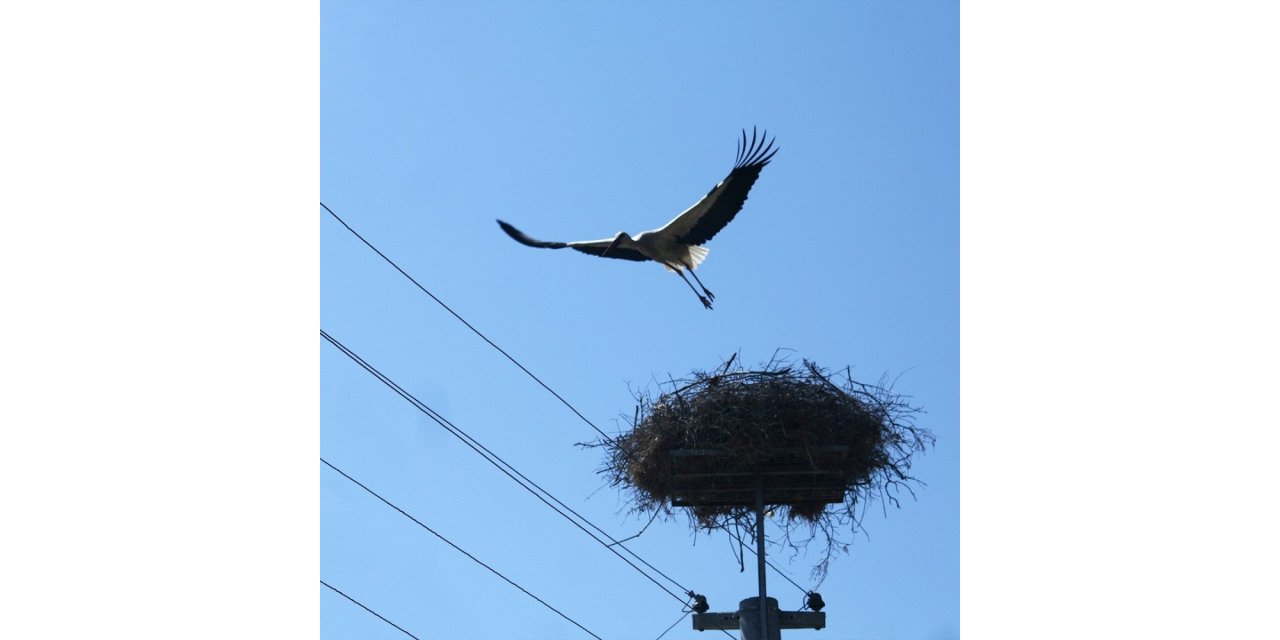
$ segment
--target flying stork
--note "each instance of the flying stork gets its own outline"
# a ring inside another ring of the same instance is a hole
[[[640,233],[633,237],[622,231],[612,238],[588,241],[550,242],[534,239],[502,220],[497,220],[500,227],[516,241],[531,247],[557,249],[569,247],[591,255],[637,261],[653,260],[679,275],[694,292],[705,307],[710,310],[715,296],[701,282],[693,271],[706,257],[709,250],[702,246],[726,226],[742,208],[749,191],[777,150],[764,132],[758,137],[754,127],[749,143],[744,129],[738,147],[737,159],[731,172],[704,197],[659,229]],[[684,275],[686,268],[701,288],[701,294]]]

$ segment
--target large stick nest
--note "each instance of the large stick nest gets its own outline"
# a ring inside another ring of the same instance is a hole
[[[883,380],[874,385],[853,381],[849,369],[835,376],[806,359],[798,366],[776,357],[755,371],[732,365],[736,356],[711,372],[695,371],[689,379],[669,381],[657,397],[646,391],[636,393],[638,404],[630,431],[603,444],[608,455],[602,472],[614,486],[624,487],[633,512],[672,517],[672,500],[689,505],[690,522],[695,530],[729,529],[751,521],[755,502],[689,499],[689,495],[713,496],[724,483],[746,482],[757,473],[783,467],[826,479],[826,493],[802,489],[788,494],[774,493],[768,505],[792,549],[801,550],[820,533],[826,538],[826,555],[813,572],[823,576],[834,551],[848,548],[838,533],[848,525],[857,531],[865,504],[875,497],[897,506],[896,492],[918,482],[910,474],[912,453],[922,452],[935,441],[931,433],[914,425],[913,417],[920,412]],[[792,538],[794,525],[810,529],[805,539]]]

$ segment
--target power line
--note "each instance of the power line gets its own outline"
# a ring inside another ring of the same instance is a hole
[[[609,443],[617,446],[617,440],[607,434],[587,418],[561,395],[545,383],[522,364],[456,312],[366,239],[321,201],[321,206],[346,229],[429,297],[452,315],[465,326],[504,356],[568,408]],[[689,591],[628,549],[626,550],[643,563],[685,591]],[[629,459],[635,460],[629,451],[619,446],[618,449]],[[588,521],[590,525],[608,537],[608,534]]]
[[[686,610],[680,618],[679,618],[658,636],[655,640],[660,640],[672,629],[689,615],[690,611]]]
[[[612,548],[616,544],[656,573],[669,581],[683,591],[689,591],[684,586],[652,565],[583,516],[572,509],[458,427],[405,390],[339,341],[321,330],[322,336],[346,355],[408,401],[447,431],[462,441],[515,482],[531,493],[554,511],[571,522],[669,594],[682,604],[685,600],[671,592]],[[613,544],[606,544],[576,521],[550,503],[537,492],[542,493],[610,540]]]
[[[399,630],[406,635],[416,640],[420,640],[419,638],[408,631],[397,625],[375,611],[341,591],[325,582],[324,580],[320,580],[320,583],[364,609],[375,616]]]
[[[677,581],[655,567],[600,528],[513,467],[503,459],[421,401],[322,329],[320,334],[334,346],[450,433],[523,488],[618,557],[661,589],[681,603],[686,601],[670,590],[618,552],[614,547],[620,547],[654,572],[666,579],[683,591],[690,591]],[[549,502],[540,493],[548,497],[578,519],[586,523],[613,543],[606,543],[559,508]]]
[[[563,397],[498,345],[481,332],[425,287],[353,228],[324,203],[320,202],[321,206],[346,229],[424,293],[452,315],[465,326],[500,353],[556,398],[602,437],[608,443],[617,445],[617,440],[605,433]],[[620,445],[617,449],[634,462],[632,454]]]
[[[389,501],[340,469],[320,457],[320,461],[384,503],[391,507],[458,551],[551,610],[598,640],[604,640],[589,630],[582,625],[490,566],[477,558],[399,507]]]
[[[480,455],[511,477],[498,463],[505,466],[606,537],[613,543],[608,545],[571,518],[553,506],[526,485],[512,477],[519,484],[621,559],[679,602],[686,602],[617,552],[613,547],[618,546],[656,573],[687,593],[693,592],[658,569],[603,530],[550,494],[456,427],[400,387],[322,331],[322,335],[346,354],[438,423],[479,453],[478,447],[489,453]],[[346,229],[424,293],[452,315],[460,322],[506,358],[558,400],[595,431],[607,442],[616,444],[616,440],[604,432],[556,391],[460,315],[366,239],[321,201],[321,206]]]
[[[615,440],[599,428],[559,394],[498,345],[477,329],[400,267],[387,256],[357,232],[347,223],[322,202],[319,204],[350,232],[438,304],[469,329],[504,356],[567,407],[582,420],[610,443]]]

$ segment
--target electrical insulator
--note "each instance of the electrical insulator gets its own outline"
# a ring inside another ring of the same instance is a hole
[[[815,592],[810,592],[806,595],[806,599],[805,603],[806,607],[816,612],[821,610],[826,605],[819,593]]]
[[[707,602],[706,597],[700,594],[692,594],[692,598],[694,599],[694,603],[691,608],[694,612],[699,614],[706,613],[710,608]]]

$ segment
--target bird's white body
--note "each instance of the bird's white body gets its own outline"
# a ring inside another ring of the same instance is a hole
[[[708,310],[714,297],[693,272],[707,257],[709,250],[702,245],[719,232],[741,209],[754,182],[776,152],[771,142],[765,145],[765,137],[757,138],[754,130],[749,143],[744,130],[734,169],[704,197],[659,229],[640,233],[633,237],[623,231],[610,239],[568,242],[548,242],[531,238],[503,221],[497,222],[510,237],[527,246],[556,249],[568,247],[593,255],[638,261],[652,260],[681,276]],[[701,294],[685,277],[685,271],[692,275],[702,289]]]
[[[675,235],[660,229],[653,231],[643,232],[632,237],[623,232],[612,242],[616,242],[618,247],[636,250],[653,260],[660,263],[669,271],[693,270],[704,261],[710,250],[702,246],[684,244],[675,239]]]

